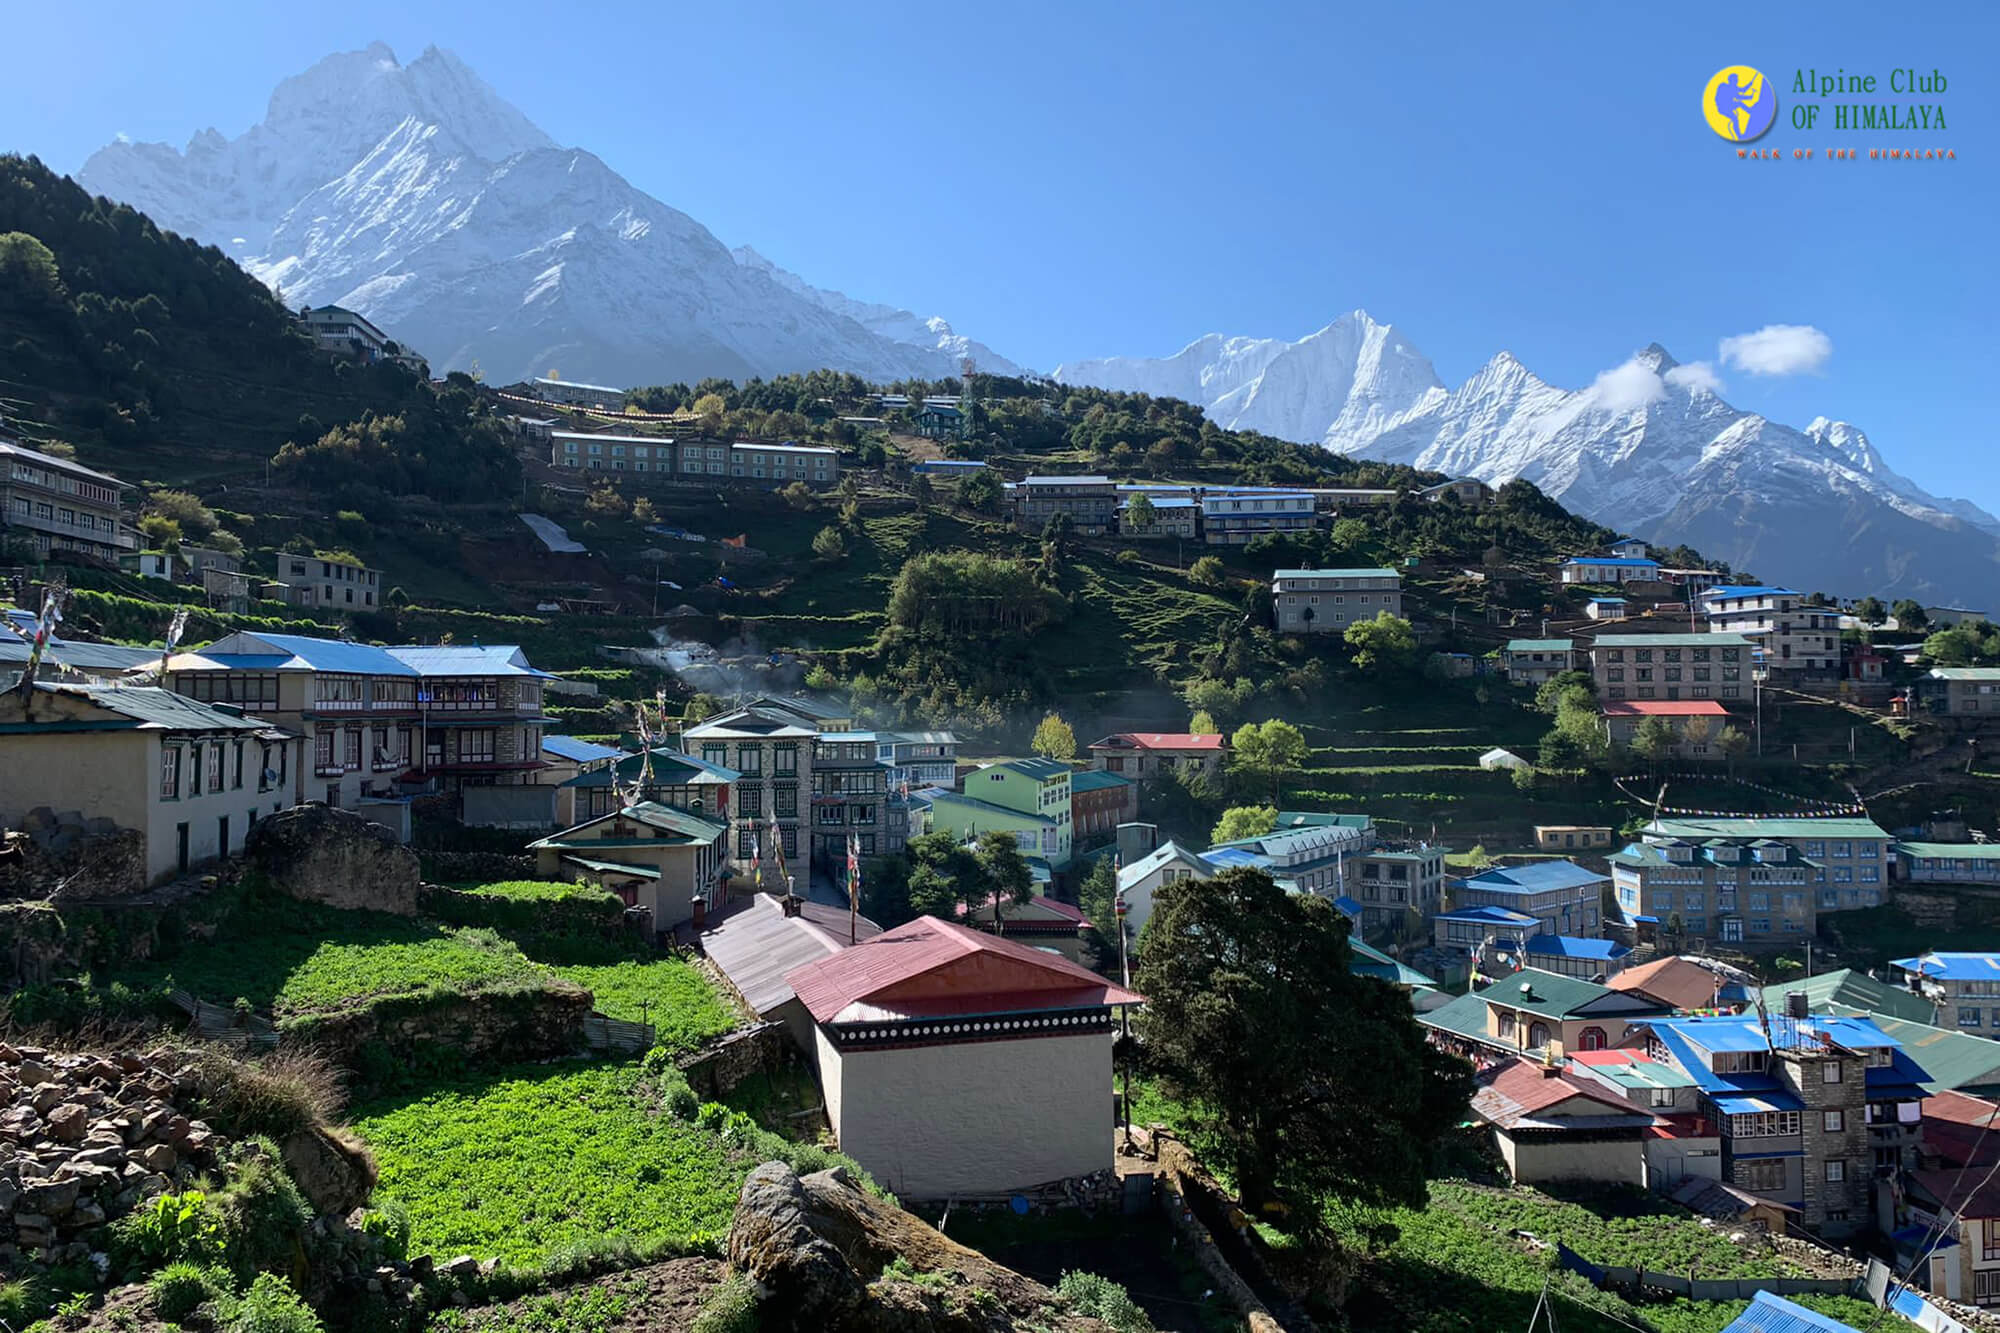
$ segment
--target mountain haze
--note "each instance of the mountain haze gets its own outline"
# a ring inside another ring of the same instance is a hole
[[[182,151],[165,144],[114,143],[92,155],[79,174],[80,184],[152,215],[160,224],[220,247],[298,306],[334,303],[355,308],[447,370],[478,363],[491,380],[508,381],[557,370],[569,379],[628,385],[721,376],[736,379],[831,367],[882,380],[957,374],[962,355],[1004,371],[1013,364],[952,332],[948,324],[820,291],[762,261],[743,262],[694,219],[648,196],[587,151],[560,147],[451,54],[431,47],[406,67],[378,43],[363,51],[333,55],[277,86],[263,121],[233,140],[204,129]]]
[[[1708,368],[1683,366],[1655,343],[1581,390],[1552,386],[1504,351],[1456,388],[1446,389],[1425,357],[1400,332],[1357,311],[1296,342],[1210,335],[1165,358],[1114,358],[1061,365],[1053,374],[1063,382],[1188,398],[1220,424],[1320,445],[1336,452],[1496,482],[1524,477],[1577,513],[1661,544],[1687,544],[1742,569],[1810,591],[1884,595],[1987,608],[2000,581],[2000,521],[1967,500],[1939,498],[1892,469],[1858,427],[1820,417],[1800,431],[1733,407],[1720,397]]]

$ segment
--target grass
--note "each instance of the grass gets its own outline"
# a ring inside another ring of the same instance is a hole
[[[573,882],[529,881],[496,882],[464,886],[466,891],[480,896],[498,898],[514,902],[535,903],[578,901],[595,901],[604,897],[606,891],[593,885]]]
[[[168,979],[200,998],[223,1004],[239,999],[282,1017],[339,1010],[359,1000],[444,990],[473,991],[528,980],[545,974],[517,945],[490,930],[455,927],[372,912],[339,910],[289,902],[247,903],[214,938],[190,945],[177,954],[132,968],[117,978],[134,984],[157,984]]]
[[[381,1173],[378,1196],[400,1201],[411,1213],[411,1252],[445,1259],[464,1252],[514,1263],[534,1263],[568,1247],[623,1242],[643,1251],[668,1244],[688,1251],[712,1249],[727,1231],[746,1164],[736,1160],[718,1135],[687,1122],[649,1112],[635,1095],[639,1076],[636,1064],[559,1069],[524,1068],[364,1105],[355,1110],[352,1124],[375,1152]]]
[[[608,964],[555,964],[554,972],[593,991],[597,1010],[615,1019],[655,1024],[657,1045],[679,1052],[693,1051],[739,1025],[739,1017],[697,968],[676,958],[645,960],[630,959]]]

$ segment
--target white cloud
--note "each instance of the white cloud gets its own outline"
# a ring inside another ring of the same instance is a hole
[[[114,135],[114,141],[121,144],[128,144],[132,142],[130,136],[124,130],[119,130]]]
[[[1697,392],[1705,392],[1719,395],[1723,387],[1722,382],[1714,367],[1708,362],[1702,361],[1678,365],[1665,372],[1664,378],[1667,384]]]
[[[1778,376],[1818,372],[1832,355],[1833,347],[1830,337],[1813,326],[1773,324],[1750,333],[1726,337],[1720,342],[1719,355],[1722,363],[1756,375]]]
[[[1595,406],[1609,412],[1622,413],[1643,408],[1665,398],[1665,387],[1659,374],[1635,357],[1598,375],[1588,391]]]

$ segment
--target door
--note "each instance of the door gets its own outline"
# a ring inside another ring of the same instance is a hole
[[[177,825],[177,838],[178,842],[177,857],[177,864],[179,871],[184,872],[189,869],[190,859],[190,825],[184,822]]]
[[[218,856],[226,858],[230,852],[230,818],[225,815],[218,818]]]

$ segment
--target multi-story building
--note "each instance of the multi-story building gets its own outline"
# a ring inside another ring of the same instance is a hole
[[[1753,645],[1745,636],[1729,634],[1620,634],[1597,634],[1589,649],[1590,668],[1601,700],[1752,699]]]
[[[1671,728],[1675,738],[1672,752],[1675,757],[1703,760],[1722,759],[1726,754],[1717,741],[1728,722],[1728,712],[1719,701],[1703,699],[1608,699],[1599,708],[1607,739],[1614,748],[1628,748],[1648,719],[1660,718]]]
[[[1409,848],[1375,848],[1360,858],[1351,896],[1360,901],[1363,931],[1372,938],[1411,939],[1425,933],[1426,924],[1443,906],[1445,849],[1420,844]]]
[[[1098,842],[1115,836],[1118,825],[1136,820],[1138,813],[1138,783],[1116,773],[1095,770],[1075,772],[1071,777],[1072,813],[1075,838],[1080,841]]]
[[[275,588],[281,600],[298,607],[331,609],[346,613],[378,610],[382,604],[381,573],[347,556],[325,552],[312,555],[281,553],[275,558],[278,572]]]
[[[888,780],[893,792],[933,786],[951,786],[956,780],[956,736],[949,731],[917,732],[876,731],[852,733],[855,739],[871,739],[876,747],[876,759],[888,767]]]
[[[1143,733],[1116,733],[1091,743],[1088,748],[1093,768],[1140,781],[1156,776],[1165,769],[1214,774],[1220,770],[1226,755],[1226,740],[1220,733]]]
[[[595,763],[559,780],[558,815],[568,825],[607,815],[635,801],[665,805],[706,817],[728,820],[734,808],[730,794],[741,776],[735,770],[660,746],[650,753],[623,755],[613,751],[614,760]],[[544,755],[550,755],[552,738],[544,737]]]
[[[1304,491],[1251,489],[1233,489],[1202,495],[1200,506],[1203,541],[1212,545],[1244,545],[1260,534],[1281,532],[1292,533],[1310,530],[1315,522],[1315,497]]]
[[[1737,842],[1772,840],[1789,845],[1814,865],[1812,878],[1818,910],[1831,911],[1876,906],[1882,903],[1895,859],[1892,839],[1879,825],[1864,817],[1778,817],[1714,818],[1681,816],[1659,819],[1649,826],[1648,835],[1658,834],[1696,842],[1714,839]]]
[[[679,440],[667,437],[557,431],[550,432],[551,462],[554,466],[641,480],[692,481],[774,487],[800,481],[812,489],[828,489],[839,480],[839,451],[829,447],[746,441]]]
[[[1416,493],[1419,498],[1432,503],[1442,502],[1448,498],[1455,499],[1462,505],[1473,508],[1483,507],[1494,499],[1494,490],[1489,484],[1476,478],[1458,478],[1420,489]]]
[[[1023,855],[1028,858],[1039,882],[1050,881],[1065,832],[1073,836],[1073,829],[1066,829],[1051,815],[1019,810],[947,789],[933,787],[911,797],[912,806],[921,812],[924,833],[948,832],[959,841],[971,841],[991,831],[1013,834]]]
[[[1537,849],[1548,851],[1606,848],[1611,847],[1613,830],[1610,826],[1535,825],[1534,832]]]
[[[814,789],[814,745],[818,730],[796,717],[747,707],[699,723],[682,733],[683,750],[711,767],[732,769],[738,776],[733,786],[731,829],[735,863],[746,876],[761,873],[766,886],[776,890],[781,859],[795,886],[805,883],[809,867],[799,860],[802,843],[810,856],[810,843],[800,829],[809,827],[810,802]]]
[[[825,698],[799,694],[761,695],[746,702],[740,706],[775,715],[781,715],[806,724],[822,734],[852,730],[854,721],[852,708]]]
[[[1031,475],[1011,487],[1016,526],[1023,532],[1039,533],[1057,516],[1067,516],[1076,535],[1089,536],[1106,535],[1116,531],[1119,498],[1116,486],[1108,477],[1092,475]]]
[[[1433,944],[1441,950],[1452,950],[1477,958],[1499,952],[1523,954],[1527,940],[1545,932],[1547,924],[1543,919],[1508,907],[1486,905],[1453,908],[1440,912],[1433,920]]]
[[[1509,683],[1538,685],[1558,674],[1573,669],[1576,650],[1571,639],[1552,639],[1519,639],[1507,641],[1502,650],[1502,662]]]
[[[54,684],[38,681],[31,695],[14,688],[0,695],[0,734],[7,758],[0,766],[0,827],[14,828],[36,807],[70,810],[144,833],[144,884],[129,885],[134,891],[237,851],[256,820],[290,807],[300,760],[298,736],[230,708],[199,703],[161,688],[100,684]]]
[[[1280,633],[1340,633],[1357,620],[1372,620],[1381,610],[1401,616],[1401,584],[1398,572],[1385,568],[1358,568],[1350,569],[1284,569],[1274,571],[1272,589],[1276,626]]]
[[[1591,938],[1601,935],[1602,890],[1610,884],[1610,878],[1567,860],[1547,860],[1497,867],[1448,882],[1454,908],[1497,907],[1535,918],[1542,923],[1541,934]]]
[[[903,850],[905,830],[888,817],[889,767],[878,760],[876,741],[865,733],[841,731],[819,735],[813,747],[811,848],[814,860],[839,883],[844,883],[849,837],[854,837],[862,857],[896,853]]]
[[[317,349],[327,354],[367,363],[378,361],[389,355],[391,340],[382,330],[357,312],[333,305],[304,309],[299,317]]]
[[[1560,582],[1566,585],[1611,585],[1642,581],[1657,581],[1660,577],[1660,565],[1650,558],[1584,556],[1570,559],[1560,567]]]
[[[1686,839],[1669,835],[1650,834],[1609,857],[1616,900],[1625,924],[1641,934],[1651,932],[1674,943],[1712,940],[1751,948],[1799,944],[1814,935],[1821,896],[1837,903],[1839,891],[1814,887],[1823,866],[1803,856],[1796,847],[1773,839]]]
[[[1902,973],[1907,985],[1934,1006],[1938,1025],[1979,1036],[2000,1037],[2000,952],[1931,951],[1916,957],[1892,960],[1892,965]]]
[[[1757,648],[1760,663],[1771,671],[1799,679],[1835,679],[1839,674],[1841,661],[1840,614],[1837,606],[1811,607],[1801,593],[1779,587],[1726,585],[1707,588],[1697,599],[1713,634],[1747,637]]]
[[[1360,876],[1360,864],[1375,846],[1372,827],[1330,824],[1288,828],[1281,826],[1271,833],[1219,843],[1203,856],[1217,870],[1248,866],[1265,870],[1286,890],[1332,899],[1351,894]]]
[[[1556,974],[1530,966],[1418,1017],[1418,1022],[1429,1029],[1433,1043],[1485,1062],[1496,1056],[1535,1054],[1553,1057],[1572,1052],[1612,1049],[1625,1042],[1635,1026],[1666,1016],[1668,1008],[1646,996],[1617,990],[1584,979]]]
[[[1052,820],[1054,824],[1054,855],[1049,855],[1045,846],[1043,855],[1053,869],[1062,870],[1069,862],[1073,848],[1072,769],[1068,764],[1045,758],[1006,760],[985,766],[967,775],[963,784],[963,795],[999,807]]]
[[[2000,843],[1947,843],[1912,841],[1898,841],[1893,847],[1899,878],[1917,883],[1963,884],[2000,884]]]
[[[1587,601],[1584,613],[1587,619],[1594,621],[1609,621],[1625,619],[1629,613],[1629,605],[1626,598],[1619,597],[1593,597]]]
[[[1135,522],[1131,516],[1131,497],[1121,498],[1118,505],[1118,525],[1121,535],[1140,538],[1171,537],[1193,540],[1198,536],[1200,507],[1197,501],[1188,497],[1147,495],[1146,499],[1151,508],[1151,517],[1143,523]]]
[[[1647,1054],[1690,1075],[1699,1086],[1701,1111],[1722,1128],[1723,1179],[1736,1188],[1796,1209],[1807,1229],[1836,1237],[1854,1234],[1874,1222],[1874,1180],[1916,1166],[1926,1074],[1895,1040],[1869,1019],[1810,1015],[1802,1002],[1764,1020],[1757,1015],[1657,1019],[1646,1024]]]
[[[197,546],[182,542],[178,549],[181,565],[179,577],[188,582],[199,585],[204,584],[204,575],[211,570],[224,574],[236,574],[243,570],[243,562],[240,556],[222,550]]]
[[[572,382],[546,377],[537,377],[530,386],[534,396],[542,401],[609,412],[623,412],[627,395],[624,389],[608,386]]]
[[[383,648],[339,641],[237,631],[198,651],[175,655],[168,663],[167,683],[175,692],[200,701],[232,705],[308,738],[308,750],[295,778],[295,798],[351,807],[364,796],[383,796],[427,788],[454,792],[465,786],[529,783],[542,768],[542,673],[529,666],[518,648],[504,645]]]
[[[73,552],[109,562],[141,547],[135,532],[127,525],[121,503],[125,482],[68,460],[48,455],[0,438],[0,528],[32,544],[38,557]]]
[[[1932,713],[1961,717],[1978,718],[2000,715],[2000,667],[1966,667],[1962,668],[1932,668],[1926,677],[1918,681],[1914,690],[1919,706]]]

